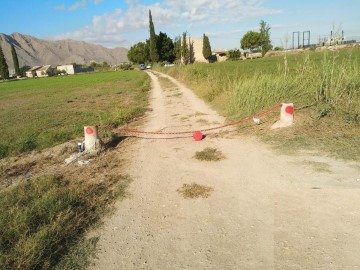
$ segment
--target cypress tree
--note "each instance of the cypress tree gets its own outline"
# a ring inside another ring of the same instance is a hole
[[[4,81],[4,79],[9,79],[9,75],[8,66],[6,62],[6,60],[1,47],[0,45],[0,75]]]
[[[187,44],[187,32],[184,32],[183,34],[182,41],[182,45],[181,49],[183,62],[186,66],[190,61],[190,53],[189,48]]]
[[[211,48],[209,39],[204,33],[203,35],[203,46],[202,51],[204,58],[208,60],[209,62],[212,56]]]
[[[181,44],[181,37],[180,35],[176,37],[175,36],[174,45],[174,50],[176,58],[176,62],[177,60],[180,64],[181,62],[181,56],[182,52],[180,51],[182,51]]]
[[[21,75],[20,70],[19,63],[17,55],[15,48],[13,44],[11,44],[11,50],[14,66],[15,70],[15,74],[16,76],[20,76]]]
[[[153,63],[159,61],[159,56],[157,51],[157,47],[156,36],[154,26],[152,19],[151,10],[149,10],[149,22],[150,40],[150,58]]]

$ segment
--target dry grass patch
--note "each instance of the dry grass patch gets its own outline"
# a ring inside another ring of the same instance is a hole
[[[201,124],[204,125],[209,124],[209,121],[205,119],[199,118],[201,119],[196,120],[196,122]]]
[[[207,198],[209,197],[211,192],[214,190],[212,187],[208,187],[203,185],[195,184],[197,183],[193,183],[191,184],[183,184],[183,185],[180,189],[176,190],[185,198]]]
[[[203,150],[195,153],[195,158],[202,161],[218,161],[225,158],[224,154],[220,151],[215,148],[212,148],[208,147]]]
[[[175,97],[179,97],[183,95],[182,94],[181,92],[177,92],[171,96]]]
[[[164,88],[172,88],[177,86],[167,78],[161,76],[157,79],[159,79],[160,85]]]
[[[330,167],[330,165],[326,163],[322,162],[312,161],[308,160],[304,160],[302,163],[306,166],[311,168],[312,169],[317,172],[324,172],[329,173],[331,172]]]
[[[197,112],[193,115],[195,116],[199,116],[208,115],[208,114],[200,112]]]

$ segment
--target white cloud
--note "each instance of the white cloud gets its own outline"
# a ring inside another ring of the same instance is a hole
[[[96,5],[100,4],[105,0],[94,0],[94,4]]]
[[[116,9],[115,11],[106,13],[99,16],[94,16],[92,20],[92,25],[74,32],[69,33],[65,33],[55,38],[70,38],[99,43],[103,45],[112,46],[119,46],[118,42],[128,40],[127,43],[131,45],[131,41],[125,38],[134,32],[147,30],[148,26],[148,13],[150,8],[151,10],[156,32],[163,27],[176,27],[180,28],[184,31],[189,28],[196,28],[213,25],[218,27],[220,25],[227,27],[231,22],[235,24],[249,18],[280,14],[282,10],[267,8],[262,0],[166,0],[149,5],[140,4],[139,0],[125,0],[128,5],[128,10]],[[69,10],[74,10],[87,5],[87,0],[81,0],[74,4]]]
[[[70,11],[74,11],[78,9],[79,8],[85,8],[87,5],[87,0],[81,0],[77,2],[69,8]]]

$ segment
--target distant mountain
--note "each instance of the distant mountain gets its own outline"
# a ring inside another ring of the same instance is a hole
[[[111,49],[98,45],[91,44],[81,41],[69,40],[71,39],[64,40],[52,41],[39,39],[31,36],[18,33],[14,33],[10,35],[0,34],[0,44],[2,48],[10,70],[14,69],[10,44],[14,44],[18,57],[20,66],[26,65],[30,66],[41,65],[50,65],[54,66],[58,65],[75,63],[80,64],[89,64],[90,61],[95,61],[99,63],[106,61],[108,64],[113,65],[128,61],[127,56],[128,49],[122,47]]]

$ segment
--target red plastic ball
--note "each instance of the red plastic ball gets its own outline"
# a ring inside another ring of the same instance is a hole
[[[201,141],[203,138],[203,133],[202,135],[201,131],[196,131],[193,133],[193,137],[195,141]]]

